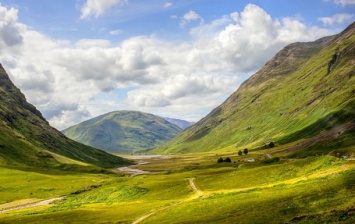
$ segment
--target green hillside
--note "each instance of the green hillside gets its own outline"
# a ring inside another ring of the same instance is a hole
[[[20,168],[23,167],[59,167],[63,166],[63,161],[80,164],[80,162],[86,163],[103,167],[113,167],[125,164],[129,164],[130,162],[97,149],[83,145],[67,138],[63,134],[51,127],[38,110],[32,105],[27,102],[25,97],[15,85],[11,81],[2,66],[0,64],[0,158],[0,166]]]
[[[116,111],[88,120],[64,130],[63,133],[68,137],[79,142],[110,152],[129,153],[153,148],[171,139],[179,133],[182,129],[160,117],[150,114],[134,111]]]
[[[293,43],[282,50],[254,75],[244,82],[236,92],[204,118],[164,145],[153,151],[157,153],[168,153],[175,152],[179,153],[212,151],[217,150],[234,150],[239,147],[258,148],[272,141],[277,144],[285,144],[298,140],[309,141],[320,135],[329,136],[324,138],[333,138],[354,128],[355,116],[355,81],[354,77],[355,71],[354,67],[355,49],[355,24],[354,23],[339,35],[323,38],[313,42],[305,43]]]

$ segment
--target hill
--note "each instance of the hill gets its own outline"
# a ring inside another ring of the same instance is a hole
[[[125,164],[130,164],[130,162],[97,149],[89,147],[69,139],[56,129],[51,127],[39,111],[32,105],[27,102],[25,97],[17,87],[12,83],[3,67],[0,65],[0,157],[0,166],[17,168],[26,167],[41,167],[48,168],[61,166],[63,161],[69,161],[80,164],[80,162],[86,163],[103,167],[113,167]]]
[[[134,111],[116,111],[99,116],[63,130],[63,133],[68,137],[79,142],[99,148],[106,151],[120,153],[132,153],[153,148],[169,140],[178,134],[182,129],[160,117],[150,114]]]
[[[163,117],[164,119],[173,124],[181,128],[181,129],[185,129],[189,127],[195,123],[196,122],[191,122],[179,119],[164,117]]]
[[[316,136],[324,135],[323,140],[337,137],[342,134],[347,134],[351,131],[350,136],[354,137],[354,131],[355,113],[354,67],[355,49],[355,23],[338,35],[322,38],[313,42],[303,43],[295,43],[287,46],[278,53],[255,74],[245,81],[236,92],[204,118],[169,142],[153,151],[157,153],[180,153],[222,150],[235,150],[242,147],[259,148],[272,141],[277,144],[285,144],[297,141],[309,142],[308,146],[318,142],[322,139],[315,140]]]

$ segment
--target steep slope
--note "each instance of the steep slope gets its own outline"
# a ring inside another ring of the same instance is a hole
[[[354,78],[355,52],[355,24],[354,23],[340,34],[332,37],[326,37],[310,43],[294,43],[284,48],[261,69],[242,84],[238,90],[227,99],[224,103],[213,110],[210,114],[166,144],[153,151],[158,153],[179,152],[191,152],[216,150],[228,147],[234,148],[239,146],[260,147],[266,143],[272,141],[283,144],[302,139],[308,139],[332,128],[345,124],[338,135],[354,127],[348,123],[355,122],[355,82]]]
[[[163,117],[164,119],[173,124],[181,128],[181,129],[185,129],[189,127],[195,123],[196,122],[191,122],[179,119],[164,117]]]
[[[89,120],[63,130],[63,133],[68,137],[79,142],[96,147],[109,152],[130,153],[153,148],[169,140],[178,134],[182,129],[160,117],[150,114],[134,111],[115,111]]]
[[[0,63],[0,157],[0,165],[11,167],[46,167],[57,166],[61,164],[57,159],[62,156],[83,162],[104,167],[112,167],[130,163],[130,162],[97,149],[83,145],[67,138],[62,133],[51,127],[38,110],[32,105],[27,102],[25,97],[15,85],[11,81]]]

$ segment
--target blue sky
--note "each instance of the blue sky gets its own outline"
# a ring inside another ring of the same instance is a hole
[[[0,60],[14,82],[25,94],[30,102],[40,109],[53,126],[62,129],[91,117],[115,110],[138,110],[175,118],[197,121],[221,103],[238,88],[241,82],[254,73],[278,51],[288,44],[297,41],[311,41],[324,36],[338,33],[354,21],[355,0],[268,0],[249,1],[239,0],[70,0],[61,1],[39,0],[0,0]]]

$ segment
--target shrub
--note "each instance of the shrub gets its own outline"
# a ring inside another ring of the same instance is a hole
[[[248,150],[246,147],[243,151],[245,155],[247,155],[249,151]]]
[[[231,163],[232,162],[230,158],[228,157],[223,161],[226,162]]]
[[[270,147],[268,148],[272,148],[276,146],[275,145],[274,142],[270,142],[268,146]]]
[[[221,158],[220,157],[217,161],[217,163],[221,163],[225,161]]]
[[[240,155],[241,157],[243,153],[240,149],[238,152],[239,157]]]

